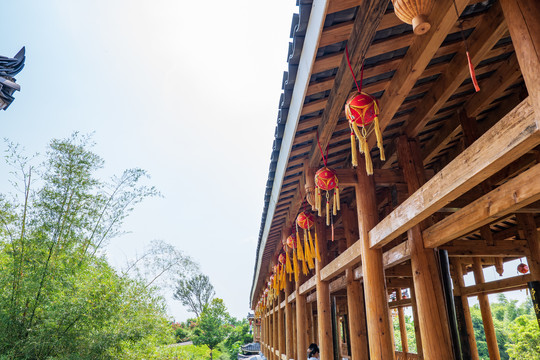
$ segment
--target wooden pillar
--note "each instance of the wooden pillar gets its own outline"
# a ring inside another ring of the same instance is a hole
[[[488,295],[482,292],[478,297],[486,339],[490,360],[500,360],[500,355],[496,337]],[[473,257],[473,271],[476,284],[481,284],[485,283],[484,275],[480,257]]]
[[[266,357],[266,352],[265,348],[266,344],[266,315],[264,312],[263,315],[261,317],[261,339],[260,343],[261,347],[261,350],[264,356]]]
[[[266,310],[264,318],[264,324],[263,322],[264,328],[264,354],[267,359],[268,352],[267,354],[267,347],[269,342],[268,335],[268,314]]]
[[[317,338],[316,325],[314,315],[313,302],[307,304],[307,338],[308,343],[317,343]]]
[[[540,281],[540,239],[538,231],[536,227],[536,223],[533,214],[524,214],[520,213],[516,214],[520,235],[520,237],[526,239],[528,243],[530,254],[527,258],[530,272],[533,278],[533,281]]]
[[[321,276],[320,273],[323,267],[327,265],[328,261],[327,243],[326,234],[325,219],[321,217],[316,217],[316,228],[321,261],[315,260],[317,310],[318,336],[320,355],[320,359],[325,360],[334,359],[332,326],[331,307],[331,303],[329,286],[329,282],[321,280]]]
[[[423,346],[424,359],[453,360],[454,358],[448,319],[437,259],[434,249],[425,249],[422,234],[425,227],[421,222],[407,231],[411,253],[411,262],[421,334]],[[421,157],[417,141],[410,140],[405,136],[400,136],[397,142],[398,160],[411,195],[425,183],[425,176]]]
[[[354,280],[354,266],[346,270],[347,288],[348,323],[349,327],[351,355],[351,360],[361,360],[369,358],[369,353],[365,313],[364,290],[360,281]],[[346,246],[349,247],[358,240],[357,224],[354,212],[350,210],[347,204],[341,204],[343,224],[345,230]]]
[[[285,354],[285,333],[284,328],[285,330],[284,323],[284,308],[281,307],[281,303],[283,302],[284,298],[284,292],[279,290],[278,301],[278,344],[277,344],[279,351],[279,359],[281,359],[281,354]]]
[[[272,333],[273,331],[272,338],[272,357],[273,359],[277,359],[279,360],[277,356],[276,355],[276,350],[277,350],[279,346],[278,327],[278,312],[276,308],[277,305],[279,308],[279,296],[274,299],[273,305],[272,324]]]
[[[297,349],[297,333],[296,329],[297,329],[296,308],[296,302],[293,303],[292,314],[293,323],[292,334],[292,338],[293,340],[291,345],[292,349],[293,356],[291,357],[294,359],[298,359],[297,354],[298,354]]]
[[[517,57],[530,98],[538,119],[540,116],[540,19],[538,15],[540,12],[540,2],[537,0],[501,0],[500,2],[512,40]]]
[[[455,273],[455,277],[456,281],[454,284],[454,290],[458,293],[461,300],[467,333],[468,342],[470,347],[471,359],[474,360],[480,360],[478,352],[470,310],[468,299],[468,297],[461,295],[461,289],[465,287],[462,264],[458,259],[453,259],[452,263]]]
[[[386,285],[383,267],[382,249],[371,249],[369,243],[369,231],[378,223],[378,214],[373,177],[367,175],[364,160],[359,157],[357,172],[358,181],[355,187],[359,234],[359,240],[362,246],[361,254],[367,324],[370,356],[370,360],[389,360],[395,358],[395,354],[387,301]]]
[[[416,300],[416,296],[414,288],[414,283],[410,286],[411,298],[411,302],[413,313],[413,320],[414,324],[415,336],[417,352],[419,359],[424,359],[423,352],[422,340],[420,330],[420,324],[418,316],[418,312]]]
[[[287,359],[294,359],[293,350],[294,346],[293,345],[293,334],[294,330],[293,325],[293,319],[292,304],[288,300],[289,296],[290,296],[293,284],[291,281],[287,281],[285,288],[285,299],[286,303],[285,307],[286,331],[285,342],[286,340],[285,347],[285,352],[287,356]]]
[[[402,346],[402,350],[405,354],[409,352],[408,347],[408,342],[406,325],[404,311],[403,307],[399,306],[401,307],[398,307],[398,316],[400,329],[400,333]],[[398,300],[402,300],[401,288],[397,288],[399,289],[396,289],[396,299]]]
[[[264,317],[264,357],[268,359],[268,345],[270,342],[270,338],[268,329],[269,327],[270,319],[268,315],[268,309]]]
[[[307,339],[307,329],[306,296],[305,294],[301,295],[299,290],[300,286],[300,278],[296,285],[296,325],[297,355],[296,360],[307,360],[307,350],[308,346]]]

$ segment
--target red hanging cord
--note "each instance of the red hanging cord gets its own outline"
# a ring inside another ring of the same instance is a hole
[[[345,49],[346,57],[348,64],[350,70],[357,88],[357,89],[360,94],[362,89],[363,75],[363,60],[362,63],[361,70],[360,85],[360,87],[358,83],[355,75],[351,65],[350,60],[348,49],[348,45],[346,45]]]
[[[471,60],[467,41],[465,38],[463,28],[463,21],[460,21],[459,27],[461,36],[464,43],[465,44],[466,54],[470,76],[476,92],[480,91],[480,88],[477,81],[475,73],[474,65],[473,65]],[[453,0],[453,2],[457,18],[459,19],[460,16],[457,7],[455,0]]]
[[[316,135],[317,143],[323,160],[325,167],[327,167],[328,149],[328,145],[326,148],[326,156],[324,155],[321,144],[320,143],[318,130],[317,129]]]

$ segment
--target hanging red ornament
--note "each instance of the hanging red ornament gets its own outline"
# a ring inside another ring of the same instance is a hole
[[[351,144],[353,156],[353,165],[357,167],[358,161],[356,158],[355,149],[356,145],[355,140],[355,135],[359,142],[359,152],[365,156],[366,166],[366,170],[369,175],[373,174],[373,168],[367,138],[370,133],[374,131],[376,136],[378,147],[380,151],[380,159],[384,161],[385,157],[382,139],[382,134],[380,128],[378,116],[380,112],[377,100],[369,94],[361,92],[357,92],[346,101],[345,109],[345,113],[351,129]]]
[[[332,214],[335,216],[340,209],[339,186],[339,182],[335,171],[325,166],[317,171],[315,175],[316,194],[315,205],[315,209],[318,210],[318,215],[322,217],[322,207],[321,190],[326,192],[326,223],[328,227],[330,224],[330,202],[332,202]],[[333,190],[332,200],[330,200],[330,194]]]
[[[365,156],[366,170],[369,175],[373,174],[373,167],[367,138],[371,132],[375,132],[377,143],[380,153],[380,159],[385,162],[382,133],[380,129],[379,118],[380,111],[377,100],[372,96],[366,93],[362,92],[363,72],[363,63],[362,61],[360,83],[357,82],[356,77],[351,65],[347,45],[345,48],[347,62],[357,88],[357,92],[348,99],[345,105],[345,113],[348,120],[351,131],[352,165],[357,167],[358,161],[356,153],[356,137],[359,141],[359,152]]]
[[[529,272],[529,268],[528,265],[524,264],[525,263],[520,263],[517,267],[517,271],[520,273],[525,274]]]
[[[298,241],[297,240],[296,236],[293,232],[293,234],[289,235],[287,239],[286,240],[287,245],[293,252],[293,257],[292,261],[293,271],[295,277],[295,281],[298,282],[299,274],[299,267],[298,262],[299,258],[302,262],[303,260],[303,249],[300,248],[297,250],[298,245],[300,245]]]
[[[298,227],[302,228],[304,232],[304,262],[310,269],[314,269],[314,259],[321,261],[319,252],[318,247],[317,234],[315,226],[315,218],[310,212],[304,211],[297,216],[296,224],[297,222],[297,238],[299,238]],[[314,233],[315,241],[311,233],[312,228],[314,229]],[[303,270],[305,275],[307,273],[306,268],[304,266]]]

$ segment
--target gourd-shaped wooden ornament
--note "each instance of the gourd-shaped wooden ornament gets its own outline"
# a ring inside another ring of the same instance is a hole
[[[416,35],[420,35],[424,34],[430,30],[431,25],[427,20],[433,6],[433,0],[392,0],[396,16],[404,22],[412,25],[413,31]]]

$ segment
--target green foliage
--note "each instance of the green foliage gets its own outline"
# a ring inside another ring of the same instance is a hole
[[[103,160],[89,150],[92,145],[88,137],[74,134],[70,139],[51,141],[45,160],[39,167],[31,166],[32,159],[22,156],[17,146],[8,144],[7,161],[14,169],[16,192],[12,195],[0,195],[0,359],[103,359],[126,358],[123,354],[145,353],[156,347],[173,341],[171,328],[165,317],[164,304],[147,282],[118,274],[101,255],[104,246],[111,238],[120,233],[123,220],[137,203],[150,196],[159,195],[154,188],[140,185],[147,173],[139,169],[131,169],[107,183],[95,178],[95,172],[103,166]]]
[[[239,322],[230,330],[229,334],[223,343],[225,351],[228,353],[230,360],[236,360],[239,351],[241,346],[249,343],[253,342],[253,335],[249,333],[249,325],[248,320],[244,319]]]
[[[172,323],[171,326],[174,332],[175,339],[177,343],[188,341],[191,339],[191,332],[189,328],[183,323]]]
[[[509,343],[507,344],[508,354],[511,360],[519,359],[540,360],[540,330],[536,318],[531,315],[521,315],[515,319],[512,323],[509,324]]]
[[[161,346],[147,347],[143,349],[137,349],[134,351],[125,351],[119,358],[123,360],[138,360],[142,359],[149,360],[206,360],[210,358],[210,349],[206,346],[184,345],[186,346],[172,346],[168,345],[166,346]],[[224,355],[217,349],[213,349],[213,354],[216,359],[221,359]]]
[[[491,303],[491,308],[494,326],[501,359],[505,360],[520,359],[540,359],[539,355],[540,345],[540,331],[534,314],[532,308],[532,303],[528,300],[518,306],[517,300],[508,300],[502,293],[498,297],[498,302]],[[479,356],[483,360],[489,359],[489,355],[487,345],[480,308],[478,304],[474,304],[470,309]]]
[[[198,318],[203,310],[208,305],[215,294],[214,288],[208,276],[200,273],[199,273],[185,279],[181,278],[179,279],[175,290],[174,297],[175,299],[180,301],[183,305],[187,307],[188,311],[193,312]]]
[[[416,342],[413,317],[405,315],[405,321],[407,333],[407,341],[409,353],[417,353],[417,349]],[[396,349],[398,351],[403,351],[400,332],[399,321],[398,316],[393,316],[394,338]]]
[[[209,305],[205,306],[198,320],[198,331],[194,331],[192,339],[195,345],[206,345],[210,350],[210,357],[212,360],[212,350],[227,337],[230,328],[228,324],[230,317],[224,304],[222,299],[216,298],[215,297]]]

